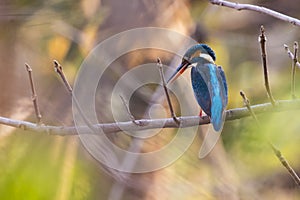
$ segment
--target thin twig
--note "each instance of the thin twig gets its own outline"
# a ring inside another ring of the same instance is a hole
[[[62,67],[58,62],[59,61],[54,60],[53,63],[54,61],[54,68],[56,73],[58,73],[64,84],[68,92],[72,95],[72,88],[69,83],[64,74]]]
[[[280,151],[281,150],[279,150],[271,143],[269,143],[269,144],[277,157],[282,164],[288,171],[291,176],[298,187],[300,187],[300,179],[296,172],[293,169],[289,164],[286,159],[285,159]]]
[[[284,47],[290,59],[291,58],[292,60],[296,59],[294,57],[294,55],[290,50],[288,45],[284,44]],[[298,60],[298,57],[297,60],[296,65],[299,69],[300,68],[300,64]]]
[[[157,58],[157,65],[159,69],[160,75],[162,80],[163,86],[167,100],[171,115],[174,121],[178,126],[180,125],[180,121],[177,118],[174,112],[172,104],[170,98],[167,87],[166,86],[165,78],[164,77],[162,63],[160,59],[161,58]]]
[[[252,110],[250,102],[245,93],[241,90],[240,93],[241,97],[242,96],[244,104],[247,108],[250,114],[253,118],[258,126],[260,126],[260,124],[253,110]]]
[[[284,44],[284,47],[289,57],[293,60],[294,59],[294,55],[293,54],[290,50],[288,45]]]
[[[292,65],[291,80],[291,95],[293,99],[296,99],[295,90],[295,78],[296,70],[296,66],[300,68],[300,63],[298,61],[298,44],[295,40],[294,45],[294,53],[296,54],[293,54],[290,50],[288,45],[284,44],[284,47],[290,59],[291,57],[292,61]]]
[[[133,123],[137,125],[141,125],[141,124],[137,122],[133,115],[131,113],[129,107],[124,98],[120,95],[120,97],[126,109],[128,115],[132,122]]]
[[[42,116],[41,116],[38,104],[38,101],[36,92],[33,79],[32,74],[32,69],[29,65],[25,63],[25,66],[28,73],[29,79],[32,95],[32,99],[35,112],[37,120],[37,123],[38,125],[41,124],[41,120]]]
[[[209,0],[211,4],[222,6],[235,9],[239,11],[244,10],[248,10],[257,12],[265,14],[273,17],[290,23],[297,26],[300,26],[300,20],[275,11],[267,8],[255,5],[247,4],[242,4],[234,2],[231,2],[223,0]]]
[[[292,177],[294,181],[297,185],[299,188],[300,186],[300,180],[298,176],[291,166],[289,164],[286,159],[282,156],[281,152],[269,141],[268,142],[268,143],[272,149],[274,153],[282,164],[288,171],[289,173]],[[255,120],[258,127],[260,127],[260,124],[254,112],[251,107],[251,105],[249,99],[248,99],[243,91],[240,91],[240,95],[242,96],[244,103],[249,111],[251,115]]]
[[[292,67],[292,72],[291,87],[292,98],[295,99],[297,98],[295,94],[295,82],[296,68],[296,64],[298,61],[298,44],[295,40],[294,45],[294,57]]]
[[[97,127],[94,126],[88,119],[85,115],[80,106],[79,103],[73,94],[73,90],[66,77],[63,71],[63,70],[62,66],[57,62],[59,61],[54,60],[54,68],[56,73],[58,73],[64,84],[64,85],[71,96],[76,107],[79,113],[79,114],[82,118],[87,126],[96,134],[98,132]]]
[[[269,83],[268,72],[266,54],[266,47],[265,42],[266,44],[266,38],[264,28],[262,25],[260,29],[261,33],[259,37],[259,40],[261,48],[262,62],[263,64],[264,78],[266,90],[271,103],[272,103],[273,106],[275,106],[275,101],[272,95]]]

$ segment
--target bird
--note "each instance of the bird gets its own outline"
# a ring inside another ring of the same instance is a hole
[[[201,117],[202,110],[209,116],[212,127],[207,135],[211,134],[213,139],[210,141],[211,145],[210,146],[216,143],[219,136],[222,131],[225,120],[226,113],[226,109],[228,102],[228,88],[226,79],[225,74],[221,66],[217,66],[215,63],[216,59],[216,55],[214,51],[206,44],[196,44],[188,49],[182,58],[182,62],[167,82],[168,84],[176,80],[187,69],[191,67],[191,82],[195,97],[201,109],[199,114]],[[202,157],[208,153],[214,147],[207,147],[204,153],[200,153]]]

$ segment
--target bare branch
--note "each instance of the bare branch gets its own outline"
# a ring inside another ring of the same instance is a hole
[[[291,57],[292,61],[292,65],[291,80],[291,95],[293,99],[296,99],[295,90],[295,78],[296,70],[296,66],[300,68],[300,63],[298,61],[298,44],[295,40],[294,45],[294,54],[291,52],[288,45],[284,44],[284,47],[290,59]]]
[[[54,61],[54,68],[56,73],[58,73],[64,84],[67,90],[71,95],[72,93],[72,88],[67,80],[65,75],[64,75],[62,67],[58,62],[59,61],[54,60],[53,63]]]
[[[38,101],[36,92],[33,79],[32,74],[32,69],[29,65],[25,63],[25,66],[28,73],[29,79],[32,95],[32,99],[35,112],[37,120],[37,124],[40,124],[41,122],[41,120],[42,116],[41,116],[38,104]]]
[[[160,58],[157,58],[157,63],[159,70],[163,85],[163,86],[167,100],[171,115],[173,119],[179,127],[180,123],[181,122],[177,120],[179,119],[177,119],[175,114],[173,108],[170,98],[167,87],[166,88],[166,84],[163,72],[162,65]]]
[[[293,60],[295,59],[294,56],[294,55],[290,50],[288,45],[284,44],[284,47],[289,57]],[[297,60],[296,65],[299,69],[300,68],[300,64],[298,60],[298,57]]]
[[[126,109],[128,115],[132,122],[137,125],[141,125],[140,124],[136,122],[136,120],[132,114],[131,113],[129,107],[124,98],[120,95],[120,97]]]
[[[298,43],[296,40],[294,43],[294,62],[296,63],[298,60]]]
[[[242,96],[244,104],[247,108],[249,112],[259,127],[260,125],[260,124],[253,110],[252,110],[250,102],[245,93],[241,90],[240,93],[241,97]]]
[[[275,105],[275,100],[272,95],[269,82],[268,73],[266,54],[266,44],[265,46],[266,41],[266,37],[264,32],[264,28],[262,25],[260,30],[261,32],[261,33],[259,37],[259,40],[261,48],[261,53],[263,66],[264,76],[265,85],[268,96],[273,106]]]
[[[223,0],[209,0],[211,4],[222,6],[235,9],[239,11],[244,10],[248,10],[257,12],[265,14],[281,20],[284,21],[288,22],[296,26],[300,26],[300,20],[275,11],[267,8],[255,5],[247,4],[243,4],[231,2]]]
[[[136,126],[132,121],[112,123],[108,123],[92,125],[94,131],[96,128],[97,130],[101,129],[105,133],[112,133],[122,131],[136,131],[159,128],[178,128],[178,125],[174,122],[173,118],[168,118],[164,119],[147,119],[135,120],[139,123],[144,125],[142,126]],[[63,136],[68,135],[77,135],[76,127],[52,126],[48,126],[44,125],[38,126],[36,124],[24,121],[10,119],[4,117],[0,117],[0,123],[5,125],[26,130],[33,131],[41,133],[46,133],[54,135],[59,135]],[[255,105],[251,106],[251,109],[257,114],[272,112],[280,112],[292,110],[300,110],[300,100],[279,100],[274,108],[271,103],[267,103]],[[196,126],[210,123],[209,116],[198,117],[200,116],[185,116],[183,117],[178,117],[181,123],[180,127],[184,128],[187,127]],[[230,121],[247,117],[251,115],[247,108],[234,108],[226,111],[226,121]],[[90,124],[86,124],[88,125],[84,127],[77,127],[77,129],[86,129],[90,128]],[[98,134],[95,131],[94,134]]]
[[[291,94],[293,99],[296,99],[297,98],[295,94],[295,81],[296,69],[296,65],[298,61],[298,44],[295,40],[294,45],[294,57],[292,66],[292,70],[291,85]]]
[[[269,145],[272,149],[274,153],[279,160],[282,164],[288,171],[291,176],[299,188],[300,186],[300,180],[298,176],[291,166],[289,164],[286,159],[282,156],[281,152],[269,141],[268,143]],[[260,124],[255,114],[250,105],[250,102],[243,91],[240,91],[240,95],[241,95],[244,101],[244,103],[251,114],[251,115],[255,120],[259,128],[260,126]]]
[[[64,85],[71,96],[76,107],[80,115],[84,121],[85,123],[95,134],[98,133],[97,127],[94,126],[88,119],[85,115],[80,106],[77,100],[73,94],[73,90],[68,81],[63,71],[62,66],[57,62],[59,61],[54,60],[54,64],[55,72],[58,73],[64,84]]]
[[[284,47],[289,57],[293,60],[294,59],[294,55],[293,54],[290,50],[288,45],[284,44]]]
[[[298,187],[300,187],[300,179],[296,172],[293,169],[289,164],[285,158],[283,156],[279,150],[271,143],[269,143],[272,149],[279,160],[282,164],[288,171],[291,176]]]

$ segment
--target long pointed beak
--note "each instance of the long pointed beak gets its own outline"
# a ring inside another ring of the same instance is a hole
[[[189,64],[189,62],[185,60],[184,60],[176,70],[172,76],[168,79],[167,84],[171,83],[177,79],[181,74],[183,74],[184,71],[188,68]]]

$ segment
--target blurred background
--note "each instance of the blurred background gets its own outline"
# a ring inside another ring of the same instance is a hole
[[[137,27],[161,27],[170,29],[190,36],[199,42],[208,44],[217,52],[217,65],[222,65],[226,73],[229,89],[229,109],[244,106],[238,92],[243,89],[253,105],[268,102],[263,80],[260,50],[258,40],[260,26],[264,25],[267,37],[267,53],[271,87],[275,99],[291,99],[291,62],[282,45],[287,44],[292,49],[294,41],[300,41],[300,28],[259,13],[235,10],[211,5],[206,0],[167,0],[163,1],[153,0],[82,0],[78,1],[58,0],[41,1],[33,0],[0,0],[0,116],[35,122],[27,73],[23,63],[28,63],[32,68],[44,124],[67,126],[73,125],[71,103],[71,99],[53,69],[53,59],[57,60],[63,65],[67,78],[72,84],[75,79],[77,71],[86,56],[97,44],[115,34]],[[109,169],[105,169],[85,150],[77,136],[52,136],[12,129],[0,124],[0,199],[7,199],[300,199],[300,193],[292,179],[267,144],[268,139],[278,147],[294,169],[300,174],[300,153],[299,148],[300,136],[299,109],[294,111],[262,114],[258,116],[261,126],[257,127],[253,119],[249,118],[226,122],[221,139],[209,156],[202,160],[198,160],[198,151],[202,141],[201,137],[196,137],[195,141],[183,156],[173,164],[161,170],[144,174],[123,174]],[[159,50],[144,49],[132,52],[122,56],[114,62],[99,83],[96,99],[99,122],[114,122],[110,108],[110,93],[118,79],[127,71],[138,65],[155,61],[158,55],[166,66],[179,60],[178,56]],[[134,94],[129,103],[130,110],[136,118],[148,118],[147,109],[154,102],[152,98],[158,86],[147,86]],[[300,6],[297,0],[280,1],[254,0],[240,0],[239,3],[251,3],[267,7],[300,19]],[[156,150],[160,148],[174,137],[177,129],[166,129],[143,144],[138,151],[145,152]],[[126,149],[133,139],[118,132],[109,136],[112,141]],[[296,95],[300,96],[300,76],[296,74]],[[147,39],[150,43],[157,39],[157,35]]]

